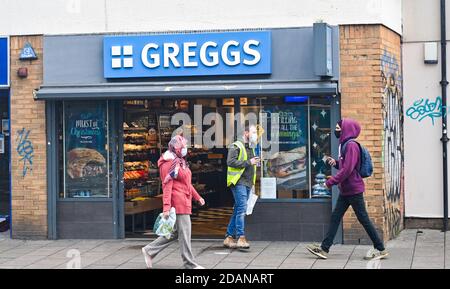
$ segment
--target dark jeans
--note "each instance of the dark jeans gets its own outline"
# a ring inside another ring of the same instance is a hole
[[[326,237],[323,241],[321,246],[324,251],[328,252],[333,243],[337,230],[342,219],[349,206],[352,206],[358,220],[364,228],[367,233],[372,241],[374,246],[377,250],[382,251],[385,249],[383,242],[380,238],[374,226],[369,218],[365,205],[363,194],[362,193],[357,195],[351,196],[339,196],[336,206],[332,214],[330,226]]]

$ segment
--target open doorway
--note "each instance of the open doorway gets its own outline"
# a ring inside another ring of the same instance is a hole
[[[174,131],[180,128],[180,123],[173,124],[173,116],[180,113],[191,119],[191,123],[181,123],[184,134],[190,141],[189,145],[188,160],[192,175],[193,185],[206,202],[205,207],[199,207],[193,202],[192,225],[192,236],[198,238],[222,238],[225,233],[232,212],[233,198],[226,185],[226,166],[227,148],[225,144],[230,142],[226,135],[225,128],[221,125],[223,132],[222,144],[218,147],[209,148],[193,140],[198,135],[203,136],[205,132],[213,126],[217,120],[212,120],[211,125],[205,125],[203,121],[206,115],[213,113],[221,116],[225,120],[225,114],[234,114],[234,106],[226,103],[222,99],[208,98],[198,99],[157,99],[124,101],[123,108],[123,167],[125,230],[126,237],[139,237],[153,235],[153,225],[156,218],[162,211],[162,194],[161,183],[157,163],[159,158],[168,148],[168,144]],[[195,116],[202,119],[195,121]]]

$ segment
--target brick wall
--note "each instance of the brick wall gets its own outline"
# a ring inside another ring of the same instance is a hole
[[[369,214],[381,236],[386,240],[394,237],[403,227],[403,138],[401,68],[401,49],[400,36],[382,25],[346,25],[340,27],[340,48],[341,90],[342,94],[341,103],[341,111],[342,117],[348,117],[358,120],[363,128],[359,140],[370,150],[374,163],[374,175],[366,181],[366,204]],[[362,227],[358,222],[351,208],[344,218],[344,242],[368,244],[370,240]]]
[[[45,103],[33,100],[33,91],[41,85],[43,77],[43,40],[42,36],[22,36],[18,37],[12,36],[10,40],[11,58],[11,114],[12,154],[12,234],[13,238],[34,239],[42,239],[47,238],[47,200],[46,177],[46,138],[45,115]],[[27,40],[31,44],[38,56],[38,60],[28,61],[19,61],[19,55]],[[28,78],[19,78],[16,73],[20,67],[28,67]]]

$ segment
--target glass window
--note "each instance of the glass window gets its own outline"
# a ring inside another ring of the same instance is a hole
[[[63,170],[62,174],[63,178],[62,182],[63,188],[61,198],[100,198],[111,197],[110,178],[110,167],[108,123],[108,106],[106,101],[98,101],[86,103],[81,102],[63,102],[63,109],[62,124],[63,128],[62,145]]]
[[[296,103],[294,104],[286,103],[283,98],[269,98],[262,102],[262,111],[267,117],[267,135],[263,140],[262,144],[263,150],[263,177],[264,187],[272,181],[272,190],[276,189],[276,199],[301,199],[310,197],[309,160],[309,156],[308,103]],[[268,144],[263,141],[267,138]],[[277,113],[279,118],[274,118]],[[278,132],[274,129],[278,127]]]
[[[248,106],[242,104],[241,109],[244,118],[248,112],[260,112],[259,122],[265,132],[261,138],[262,158],[262,165],[259,169],[258,174],[259,181],[256,186],[256,190],[261,193],[262,198],[273,199],[294,199],[331,198],[331,193],[323,185],[327,177],[331,175],[331,168],[326,162],[326,157],[331,155],[330,121],[331,103],[331,98],[324,97],[291,96],[290,97],[259,97],[256,101],[250,100]]]
[[[331,155],[331,117],[330,119],[331,111],[330,100],[326,98],[316,98],[311,99],[310,108],[310,129],[311,165],[311,179],[312,181],[311,196],[316,198],[323,197],[331,197],[331,192],[327,190],[321,185],[331,173],[331,167],[326,162],[326,157]]]

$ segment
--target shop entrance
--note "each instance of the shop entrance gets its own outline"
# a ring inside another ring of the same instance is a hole
[[[195,238],[222,238],[232,213],[233,199],[226,186],[226,162],[227,150],[225,145],[209,149],[206,145],[199,144],[197,137],[202,137],[212,125],[203,125],[204,116],[218,114],[225,120],[226,114],[234,114],[234,106],[225,103],[220,99],[211,98],[207,99],[191,99],[187,100],[165,99],[131,100],[123,102],[123,183],[125,226],[126,237],[137,237],[153,235],[153,225],[156,218],[162,211],[162,189],[157,163],[159,158],[168,148],[168,144],[174,131],[181,130],[189,142],[188,162],[193,176],[193,185],[206,202],[205,206],[200,208],[194,201],[192,219],[192,233]],[[224,144],[229,142],[223,127],[221,142]],[[180,123],[174,123],[173,120],[179,118],[184,120]],[[217,120],[212,119],[212,124]]]

